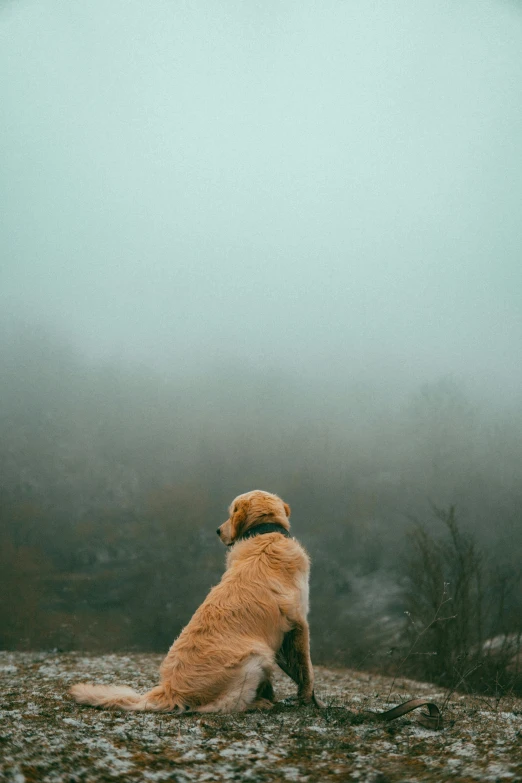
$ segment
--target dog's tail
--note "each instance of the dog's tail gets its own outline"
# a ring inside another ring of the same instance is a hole
[[[78,703],[110,709],[118,709],[132,711],[185,711],[186,707],[172,694],[168,694],[162,685],[157,686],[146,693],[141,695],[129,687],[116,685],[98,685],[87,683],[79,683],[71,686],[70,693]]]

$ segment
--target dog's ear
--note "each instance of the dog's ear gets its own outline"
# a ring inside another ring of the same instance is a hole
[[[287,518],[290,518],[291,510],[290,506],[287,503],[283,502],[284,509],[286,514]]]
[[[248,509],[248,501],[244,500],[239,500],[234,504],[230,518],[232,531],[232,538],[235,539],[242,532],[247,519]]]

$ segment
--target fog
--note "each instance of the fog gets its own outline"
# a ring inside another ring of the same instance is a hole
[[[498,573],[512,574],[521,553],[522,394],[522,10],[513,2],[283,2],[26,2],[15,0],[0,5],[0,253],[3,478],[5,561],[22,557],[28,574],[46,559],[46,585],[56,569],[66,578],[38,610],[39,581],[2,642],[8,646],[104,647],[106,636],[95,628],[104,612],[116,646],[163,647],[219,575],[223,554],[209,537],[234,494],[259,486],[281,493],[294,509],[295,529],[315,557],[318,604],[333,606],[336,630],[329,633],[323,611],[314,619],[323,636],[315,647],[324,660],[346,660],[356,616],[391,617],[381,594],[394,595],[396,615],[404,609],[392,584],[411,517],[430,519],[430,506],[456,506],[463,526],[478,536]],[[145,575],[157,567],[168,530],[175,540],[189,517],[204,545],[204,563],[188,532],[183,540],[200,572],[197,583],[186,582],[169,628],[146,641],[143,628],[127,633],[124,624],[146,622],[166,585],[131,595],[116,589],[107,607],[70,584],[100,578],[100,563],[110,563],[116,586],[128,583],[130,563],[141,552]],[[26,630],[34,613],[56,618],[33,633]],[[520,601],[507,602],[506,632],[512,629]],[[143,546],[162,523],[161,546]]]
[[[522,194],[522,15],[516,4],[499,2],[427,3],[401,2],[373,7],[352,3],[90,3],[14,2],[5,6],[1,17],[2,203],[3,284],[1,309],[19,317],[60,326],[90,353],[194,366],[227,362],[286,368],[291,373],[309,372],[311,365],[339,376],[390,379],[404,385],[451,372],[488,386],[515,389],[520,383]]]

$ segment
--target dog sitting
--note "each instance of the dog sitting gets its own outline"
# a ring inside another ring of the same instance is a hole
[[[71,687],[71,694],[78,702],[95,706],[128,710],[195,712],[229,712],[271,708],[274,702],[272,676],[276,663],[296,682],[299,702],[321,706],[314,694],[314,678],[309,649],[308,606],[309,557],[298,542],[289,535],[290,507],[275,495],[258,489],[236,497],[229,509],[229,518],[216,530],[221,540],[229,549],[226,570],[219,584],[213,588],[171,647],[160,668],[160,684],[142,696],[129,687],[80,683]]]

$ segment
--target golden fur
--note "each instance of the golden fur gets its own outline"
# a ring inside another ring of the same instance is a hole
[[[129,710],[228,712],[272,707],[273,697],[271,678],[276,662],[298,683],[298,696],[302,702],[315,702],[307,620],[309,560],[305,551],[296,540],[275,532],[236,541],[248,529],[262,522],[274,522],[289,530],[290,507],[275,495],[257,490],[238,496],[230,506],[228,519],[217,531],[223,543],[229,546],[226,570],[219,584],[213,588],[171,647],[160,668],[160,684],[142,696],[126,686],[75,684],[70,692],[79,703]]]

